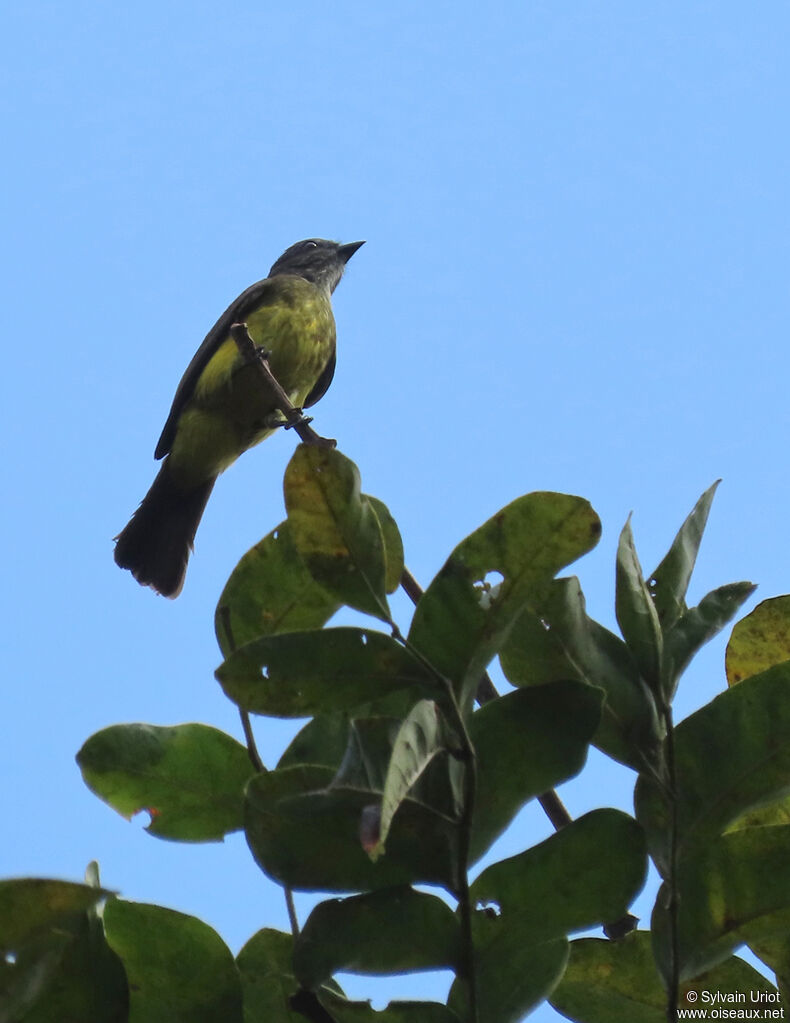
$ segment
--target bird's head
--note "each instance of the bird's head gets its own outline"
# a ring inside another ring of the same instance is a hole
[[[299,276],[322,288],[326,287],[331,294],[341,279],[346,263],[364,243],[363,241],[343,244],[321,239],[309,239],[298,242],[291,246],[278,258],[269,271],[269,277],[285,274]]]

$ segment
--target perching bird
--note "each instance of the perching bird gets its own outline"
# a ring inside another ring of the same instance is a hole
[[[180,594],[196,531],[216,479],[242,452],[265,438],[276,428],[277,410],[266,398],[257,367],[244,360],[229,333],[232,324],[244,321],[255,344],[268,352],[271,371],[297,408],[311,407],[324,395],[334,376],[336,356],[336,332],[330,297],[343,274],[346,263],[364,242],[343,244],[313,238],[291,245],[273,265],[268,277],[252,285],[235,300],[215,324],[192,359],[180,383],[155,452],[156,459],[166,458],[151,488],[125,528],[116,539],[114,558],[119,566],[130,570],[137,581],[171,598]]]

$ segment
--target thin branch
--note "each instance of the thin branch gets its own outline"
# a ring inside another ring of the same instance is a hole
[[[460,924],[463,947],[462,967],[469,994],[469,1018],[474,1023],[479,1022],[476,969],[472,924],[473,908],[470,893],[468,876],[473,820],[477,789],[477,761],[475,752],[453,689],[449,686],[456,718],[456,727],[460,729],[464,756],[464,793],[463,812],[459,825],[459,857],[457,886],[458,890]]]
[[[249,713],[245,708],[238,706],[239,713],[245,738],[248,755],[254,769],[258,773],[266,773],[267,770],[258,751]],[[233,632],[230,611],[226,604],[218,608],[228,648],[233,653],[236,648],[235,638]],[[299,926],[295,908],[292,889],[288,885],[284,885],[283,890],[292,933],[295,940],[299,934]]]
[[[555,790],[551,789],[537,797],[541,806],[552,825],[557,831],[571,823],[573,819]]]
[[[239,713],[247,747],[248,755],[255,771],[258,773],[266,773],[267,769],[264,764],[259,754],[252,728],[250,716],[248,711],[242,707],[238,707]]]
[[[239,713],[244,734],[249,758],[255,771],[262,774],[267,770],[258,751],[251,723],[249,712],[240,706],[238,706]],[[236,646],[229,609],[228,605],[222,605],[218,610],[226,639],[227,645],[231,653],[235,652]]]
[[[286,885],[284,889],[286,904],[292,935],[295,939],[299,936],[300,930],[293,895],[293,889]]]
[[[665,764],[670,794],[670,829],[669,876],[666,880],[669,891],[668,908],[670,932],[670,973],[668,987],[667,1016],[668,1023],[678,1023],[678,1004],[680,983],[679,976],[678,918],[679,898],[677,887],[678,843],[678,822],[677,781],[674,742],[674,726],[671,706],[667,703],[662,710],[667,733],[665,744]]]
[[[293,428],[305,444],[328,448],[336,447],[336,440],[322,437],[310,427],[311,418],[304,416],[302,410],[293,405],[290,399],[273,374],[268,363],[268,352],[255,344],[245,323],[233,323],[229,332],[243,358],[250,364],[258,367],[262,382],[274,400],[275,408],[283,413],[286,429]]]

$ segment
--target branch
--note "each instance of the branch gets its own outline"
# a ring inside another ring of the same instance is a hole
[[[247,747],[248,755],[254,769],[257,773],[265,773],[267,770],[258,751],[251,723],[249,712],[240,706],[238,708]],[[218,609],[229,648],[232,654],[236,650],[236,646],[230,615],[230,610],[225,604]]]
[[[671,705],[664,703],[663,714],[666,730],[664,761],[670,792],[671,805],[670,814],[670,831],[669,876],[666,880],[668,887],[668,906],[670,930],[670,973],[668,987],[667,1017],[668,1023],[678,1023],[678,1004],[680,983],[679,972],[678,919],[679,899],[677,884],[678,854],[678,825],[677,780],[674,741],[674,725]]]
[[[310,426],[311,419],[304,416],[303,411],[294,405],[271,371],[268,360],[269,354],[264,348],[257,346],[250,335],[246,323],[233,323],[229,332],[240,353],[247,363],[258,367],[261,380],[274,400],[276,409],[283,413],[286,429],[293,428],[305,444],[326,448],[336,448],[336,440],[321,437]]]

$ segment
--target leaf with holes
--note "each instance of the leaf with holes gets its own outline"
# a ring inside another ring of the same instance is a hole
[[[296,940],[293,962],[295,974],[305,988],[314,988],[339,971],[366,974],[389,974],[457,967],[460,955],[460,935],[457,917],[445,902],[433,895],[418,892],[408,887],[395,887],[348,898],[324,901],[315,906]]]
[[[576,497],[551,493],[533,493],[515,500],[458,545],[417,604],[409,635],[410,642],[453,684],[463,703],[470,700],[489,661],[497,653],[526,602],[540,594],[559,569],[591,549],[600,537],[600,522],[588,502]]]
[[[321,628],[342,604],[316,581],[305,566],[292,541],[289,524],[285,520],[242,557],[222,591],[215,614],[215,631],[223,656],[228,656],[237,648],[261,636],[294,631]]]
[[[568,954],[567,933],[621,917],[644,883],[647,866],[643,835],[635,820],[618,811],[607,809],[587,813],[535,847],[486,868],[471,886],[470,898],[485,911],[474,913],[473,928],[480,1019],[517,1021],[552,992],[563,973]],[[456,979],[447,1004],[461,1012],[465,1003],[463,982]]]
[[[183,841],[220,841],[226,834],[243,827],[243,794],[246,783],[253,771],[246,748],[230,736],[210,726],[194,723],[170,727],[136,724],[110,726],[89,738],[76,756],[87,787],[123,816],[129,818],[143,809],[151,813],[151,821],[146,830],[157,837]]]
[[[438,1003],[421,1001],[391,1001],[385,1009],[377,1010],[372,1007],[369,1001],[362,1002],[345,1000],[342,996],[321,990],[317,999],[318,1004],[329,1012],[329,1017],[322,1017],[315,1008],[315,1002],[311,1002],[312,993],[300,992],[305,1010],[300,1018],[328,1019],[338,1023],[460,1023],[458,1016],[447,1007]]]
[[[294,941],[292,935],[265,927],[248,940],[237,956],[236,963],[241,979],[244,1001],[244,1023],[304,1023],[304,1017],[289,1006],[290,999],[300,989],[293,970],[293,951]],[[332,983],[331,987],[321,987],[322,991],[338,991],[337,986]]]
[[[578,818],[537,846],[487,867],[471,885],[471,897],[479,904],[494,904],[499,907],[503,926],[518,926],[525,945],[537,944],[623,916],[646,880],[647,864],[644,836],[635,819],[615,809],[598,809]]]
[[[432,675],[419,660],[389,636],[373,630],[350,627],[335,628],[262,637],[237,650],[215,672],[228,698],[252,713],[281,717],[303,717],[346,710],[387,695],[397,690],[412,688],[435,691],[435,683]]]
[[[569,961],[561,981],[549,998],[550,1004],[566,1017],[579,1023],[665,1023],[667,995],[653,959],[650,931],[634,931],[618,942],[594,938],[584,938],[571,942]],[[713,970],[681,985],[679,1006],[692,1006],[702,992],[717,991],[723,996],[752,991],[775,995],[776,989],[765,977],[741,959],[732,957]]]
[[[284,492],[291,539],[312,577],[343,603],[386,621],[390,619],[386,596],[386,554],[384,537],[375,508],[361,493],[359,472],[355,464],[338,451],[301,444],[296,450],[286,470],[284,481]]]

